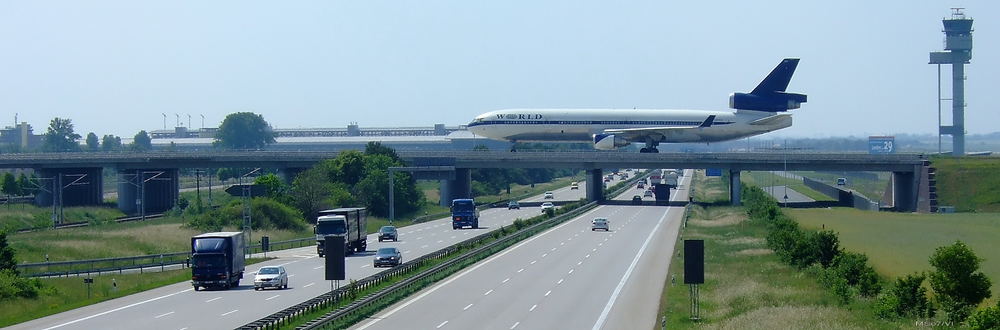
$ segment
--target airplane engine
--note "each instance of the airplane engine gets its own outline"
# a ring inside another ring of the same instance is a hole
[[[630,142],[620,137],[616,136],[612,134],[595,134],[593,137],[594,144],[594,148],[600,150],[613,150],[617,148],[626,146],[630,144]]]
[[[806,95],[801,94],[778,92],[763,94],[734,93],[730,95],[730,108],[746,110],[769,111],[775,112],[801,108],[801,103],[807,102]]]

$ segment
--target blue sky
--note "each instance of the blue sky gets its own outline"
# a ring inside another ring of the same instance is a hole
[[[789,90],[809,94],[809,102],[795,112],[795,126],[766,136],[812,137],[937,132],[936,67],[928,64],[928,52],[942,49],[941,18],[951,15],[948,7],[966,7],[966,14],[975,20],[973,63],[967,67],[967,132],[972,133],[1000,132],[1000,101],[994,95],[999,76],[1000,5],[995,1],[647,1],[159,1],[4,1],[0,6],[0,126],[12,125],[15,113],[41,134],[53,116],[72,118],[78,132],[132,136],[139,130],[162,129],[164,112],[171,128],[178,114],[193,127],[217,126],[228,112],[257,111],[276,128],[344,127],[352,121],[364,126],[429,126],[435,123],[464,124],[480,113],[503,108],[525,107],[650,108],[727,109],[730,92],[750,90],[784,57],[802,58]],[[951,93],[945,78],[945,98]]]

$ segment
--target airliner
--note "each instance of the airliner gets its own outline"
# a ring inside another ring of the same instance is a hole
[[[466,128],[474,134],[498,140],[517,142],[591,142],[596,150],[613,150],[634,143],[645,143],[639,153],[659,153],[657,146],[661,143],[703,143],[733,140],[765,133],[792,126],[792,117],[788,110],[797,109],[807,100],[807,95],[785,92],[800,59],[789,58],[781,61],[751,93],[732,93],[729,98],[731,111],[660,109],[509,109],[487,112],[476,117]]]

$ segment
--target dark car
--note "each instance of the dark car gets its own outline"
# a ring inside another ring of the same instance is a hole
[[[398,232],[395,226],[382,226],[379,231],[378,240],[379,242],[391,240],[392,241],[398,241]]]
[[[634,195],[632,198],[632,204],[635,205],[641,205],[642,203],[642,197],[638,195]]]
[[[397,248],[391,247],[387,247],[378,249],[373,261],[373,267],[391,267],[396,266],[400,264],[402,259],[401,254]]]
[[[518,201],[515,201],[513,200],[508,203],[508,209],[520,209],[520,206]]]

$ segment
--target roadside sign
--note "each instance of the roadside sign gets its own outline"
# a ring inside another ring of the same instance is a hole
[[[894,136],[869,136],[869,154],[895,154]]]
[[[710,168],[706,169],[706,176],[711,177],[721,177],[722,175],[722,169],[720,168]]]

